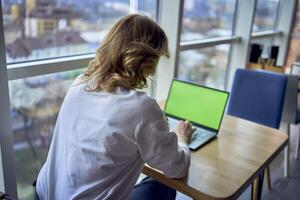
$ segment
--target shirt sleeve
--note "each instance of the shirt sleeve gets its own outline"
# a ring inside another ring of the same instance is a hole
[[[153,99],[150,104],[146,105],[147,109],[146,108],[143,115],[147,115],[147,120],[142,120],[137,136],[137,144],[142,158],[148,165],[161,171],[167,176],[171,178],[180,178],[186,175],[188,172],[190,164],[190,153],[189,149],[187,145],[182,143],[179,144],[175,133],[169,131],[168,123],[166,121],[163,113],[156,102]]]

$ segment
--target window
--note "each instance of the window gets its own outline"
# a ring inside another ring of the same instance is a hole
[[[45,161],[59,110],[65,95],[74,78],[80,74],[82,70],[68,70],[67,66],[73,69],[72,63],[76,65],[74,69],[85,65],[79,65],[87,62],[88,58],[80,58],[91,55],[76,56],[79,62],[75,64],[73,57],[57,59],[53,61],[49,60],[54,58],[93,53],[114,23],[121,17],[130,13],[143,13],[155,19],[157,18],[157,8],[158,4],[156,0],[89,0],[85,1],[79,0],[55,0],[51,1],[35,0],[7,0],[2,3],[6,56],[9,70],[19,73],[18,79],[9,81],[9,89],[13,135],[18,197],[22,199],[33,199],[33,190],[32,183],[36,180],[38,173]],[[152,94],[152,84],[149,80],[149,87],[145,89],[148,94]],[[37,73],[43,75],[35,76],[36,66],[40,67]],[[59,72],[50,74],[53,66]],[[59,67],[61,62],[63,66]],[[22,65],[26,62],[25,67]]]
[[[286,66],[287,69],[291,69],[290,68],[294,61],[295,62],[299,63],[300,61],[300,3],[298,3],[298,7],[296,12],[295,25],[294,23],[293,33],[290,42],[290,49],[289,49],[287,61]]]
[[[180,55],[180,59],[178,71],[177,76],[178,78],[183,80],[195,82],[211,87],[220,89],[224,89],[226,71],[227,67],[228,57],[230,47],[230,44],[220,45],[194,50],[181,51]]]
[[[10,63],[27,61],[81,54],[94,52],[99,45],[99,43],[105,36],[108,30],[116,21],[120,17],[130,13],[138,12],[142,12],[156,19],[156,12],[157,2],[153,0],[124,0],[100,1],[90,0],[86,1],[78,0],[61,0],[53,1],[31,0],[22,0],[18,1],[12,0],[5,0],[2,5],[4,22],[7,62]]]
[[[181,43],[181,47],[187,42],[194,47],[183,48],[179,55],[179,63],[176,73],[177,78],[188,81],[197,82],[204,85],[215,88],[224,89],[225,85],[225,79],[227,71],[227,67],[230,48],[230,44],[233,39],[233,28],[235,20],[234,18],[236,10],[236,5],[237,1],[233,0],[215,0],[211,1],[199,0],[184,0],[184,6],[182,24]],[[218,39],[218,42],[214,43],[214,39]],[[222,36],[228,36],[222,40]]]
[[[185,41],[194,40],[212,37],[225,36],[232,35],[232,29],[234,22],[235,5],[236,1],[234,0],[214,0],[210,1],[204,0],[184,0],[184,9],[182,23],[182,28],[181,41]]]
[[[258,0],[257,3],[256,8],[254,21],[253,26],[253,32],[263,31],[268,30],[273,30],[275,27],[276,20],[279,3],[280,0]]]

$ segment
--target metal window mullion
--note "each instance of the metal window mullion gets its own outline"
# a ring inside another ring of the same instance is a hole
[[[230,71],[230,66],[232,55],[232,44],[234,43],[230,43],[229,51],[228,54],[227,59],[228,59],[226,67],[224,83],[224,90],[228,90],[227,86],[228,86],[229,75]],[[241,37],[235,35],[236,31],[237,16],[238,12],[239,0],[236,0],[235,3],[235,7],[233,21],[232,29],[231,34],[232,32],[232,36],[238,37],[238,40],[232,42],[241,42]]]
[[[225,36],[223,37],[211,38],[199,40],[189,41],[185,41],[180,43],[180,48],[179,46],[180,51],[190,50],[195,49],[203,48],[207,47],[214,46],[222,44],[229,44],[240,41],[240,37],[236,36]]]
[[[138,0],[130,0],[129,3],[129,13],[131,14],[139,12],[138,11],[138,2],[139,4]]]
[[[87,67],[90,61],[95,55],[93,54],[89,54],[87,55],[70,57],[53,59],[39,61],[25,62],[27,63],[10,64],[7,68],[8,80],[12,80],[26,78],[34,76],[43,75],[47,74],[60,72],[82,68]]]
[[[156,0],[156,14],[155,18],[156,22],[159,22],[160,18],[160,10],[161,0]]]
[[[268,31],[253,32],[251,35],[251,39],[258,39],[265,38],[269,38],[273,37],[277,35],[281,35],[282,33],[282,31],[278,30],[266,30]]]
[[[278,23],[280,15],[279,17],[280,8],[280,4],[282,3],[279,3],[283,0],[279,0],[279,2],[277,4],[276,10],[276,14],[274,15],[276,15],[274,20],[275,22],[273,25],[273,30],[276,30]]]
[[[0,173],[2,173],[4,189],[6,193],[8,193],[17,199],[17,194],[16,175],[14,157],[13,142],[13,138],[11,122],[10,110],[9,93],[7,73],[6,60],[5,46],[4,31],[3,23],[2,4],[2,0],[0,3],[0,30],[2,34],[0,36],[0,93],[1,91],[0,100],[0,137],[1,159],[1,163],[2,169]]]
[[[245,68],[248,60],[249,53],[249,47],[251,38],[251,34],[253,22],[257,0],[248,1],[240,0],[238,2],[236,14],[236,20],[234,30],[234,35],[236,35],[240,37],[241,38],[240,42],[232,43],[231,48],[229,63],[228,74],[226,77],[226,85],[225,87],[228,91],[231,88],[233,79],[236,69],[241,68]]]
[[[160,0],[159,24],[165,31],[169,41],[170,56],[169,60],[163,57],[161,58],[157,67],[157,72],[155,78],[156,85],[155,86],[155,98],[159,100],[166,99],[167,95],[171,82],[174,77],[176,73],[176,66],[178,65],[179,51],[179,45],[181,34],[181,30],[184,0]]]
[[[297,9],[297,5],[298,1],[296,0],[281,0],[280,3],[278,13],[278,21],[276,25],[275,29],[280,31],[283,33],[282,34],[274,36],[274,45],[280,46],[279,47],[279,52],[277,61],[276,65],[283,66],[285,63],[289,47],[292,29],[294,22],[295,16]]]

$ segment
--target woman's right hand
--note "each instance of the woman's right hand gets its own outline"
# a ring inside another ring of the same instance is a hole
[[[194,132],[194,128],[193,130],[192,125],[189,121],[180,121],[176,128],[175,132],[178,138],[178,141],[182,143],[188,144],[193,132]]]

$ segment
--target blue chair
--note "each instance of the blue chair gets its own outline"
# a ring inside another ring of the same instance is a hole
[[[280,124],[284,101],[287,78],[285,75],[281,74],[263,71],[256,71],[250,70],[238,69],[235,74],[235,76],[231,92],[230,97],[228,108],[228,114],[261,124],[267,126],[278,129]]]
[[[235,74],[229,102],[228,107],[228,114],[251,121],[267,126],[278,129],[279,128],[282,114],[286,88],[287,78],[285,75],[271,72],[263,71],[257,71],[242,69],[238,69]],[[264,174],[263,172],[260,177],[259,181],[255,181],[255,183],[252,188],[252,196],[254,188],[256,187],[258,191],[257,192],[260,197],[261,193]],[[270,174],[269,167],[267,167],[266,171],[269,189],[271,187]]]

